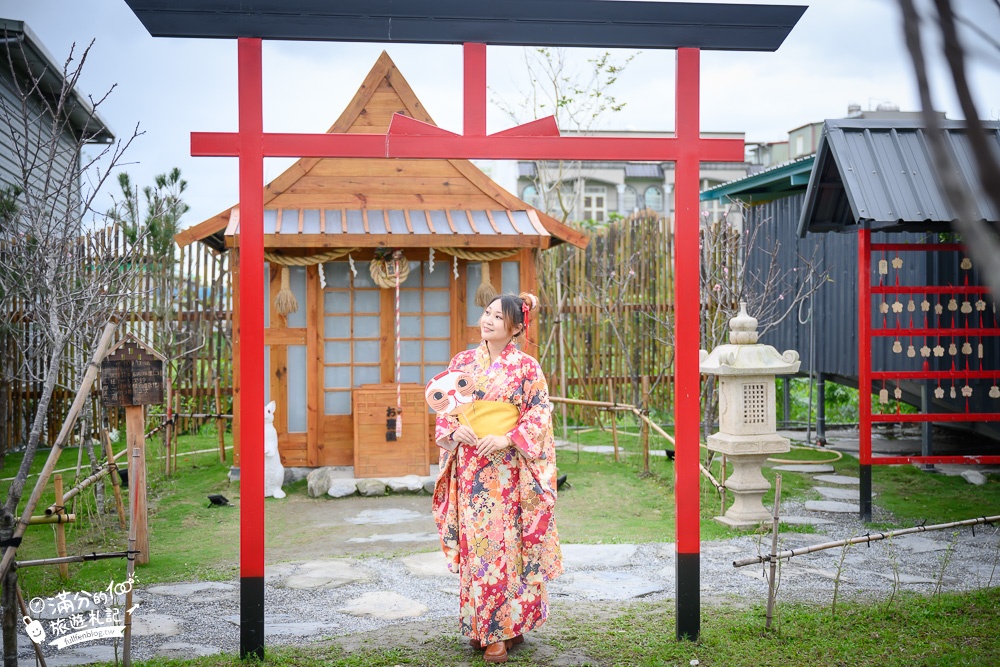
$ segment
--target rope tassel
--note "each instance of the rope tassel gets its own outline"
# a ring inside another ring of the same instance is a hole
[[[491,281],[489,263],[485,261],[480,264],[482,268],[480,285],[477,289],[475,296],[475,303],[481,307],[485,307],[496,297],[497,293]]]
[[[296,298],[290,287],[290,273],[287,266],[281,266],[281,282],[280,289],[275,299],[274,305],[276,312],[283,316],[296,312],[299,306]]]

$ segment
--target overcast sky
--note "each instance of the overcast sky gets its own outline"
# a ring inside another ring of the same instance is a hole
[[[128,136],[136,123],[144,133],[128,152],[126,169],[140,186],[177,165],[189,184],[186,199],[191,208],[183,224],[196,224],[237,202],[237,159],[190,157],[189,134],[193,131],[236,131],[236,40],[192,40],[150,37],[123,0],[0,0],[0,17],[24,20],[59,65],[75,43],[79,49],[96,39],[80,81],[81,92],[97,97],[117,86],[99,111],[118,137]],[[893,103],[903,111],[919,109],[912,71],[902,40],[901,21],[895,0],[822,0],[807,2],[757,0],[757,4],[808,4],[808,10],[777,53],[704,52],[702,56],[702,131],[745,132],[748,142],[787,140],[787,131],[808,123],[846,115],[848,104],[874,109],[879,103]],[[337,119],[382,50],[386,49],[436,122],[449,130],[461,131],[461,46],[446,46],[264,42],[264,131],[323,132]],[[674,52],[645,51],[638,54],[617,83],[616,96],[627,104],[623,111],[607,117],[603,129],[673,130]],[[971,41],[972,81],[981,118],[993,120],[1000,118],[1000,50],[977,37]],[[496,95],[516,100],[518,86],[526,86],[520,48],[490,47],[488,51],[488,83]],[[1000,35],[1000,8],[995,0],[952,0],[958,11],[993,36]],[[962,117],[940,63],[933,79],[936,106],[954,120]],[[266,159],[264,176],[269,182],[287,167],[289,160]],[[489,132],[508,126],[502,113],[490,105]],[[595,52],[572,50],[581,72]],[[620,60],[630,52],[614,52]]]

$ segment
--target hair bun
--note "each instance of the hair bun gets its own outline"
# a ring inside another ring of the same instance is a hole
[[[519,298],[523,300],[528,306],[530,311],[534,311],[538,308],[539,304],[538,298],[534,295],[530,293],[526,292],[519,293]]]

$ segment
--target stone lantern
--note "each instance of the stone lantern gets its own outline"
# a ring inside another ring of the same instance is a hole
[[[780,354],[771,346],[758,344],[757,320],[746,313],[746,303],[740,302],[740,313],[730,320],[730,344],[716,347],[711,353],[700,350],[700,369],[702,373],[719,376],[719,413],[720,431],[708,438],[708,449],[725,454],[735,469],[725,486],[733,493],[734,503],[717,521],[739,528],[754,527],[771,518],[771,513],[762,505],[762,498],[771,486],[761,473],[762,466],[769,456],[790,451],[789,440],[776,434],[775,375],[796,373],[800,365],[798,352],[790,350]]]

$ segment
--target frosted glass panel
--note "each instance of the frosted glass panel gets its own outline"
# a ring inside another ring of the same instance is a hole
[[[306,327],[306,306],[307,302],[306,291],[306,267],[288,267],[290,274],[290,285],[293,293],[298,303],[298,309],[293,313],[289,313],[287,317],[287,327]]]
[[[424,310],[432,312],[449,312],[450,300],[448,292],[444,291],[430,291],[424,293]]]
[[[380,336],[380,318],[377,316],[354,316],[354,336],[357,338],[374,338]]]
[[[501,264],[502,278],[502,290],[506,293],[519,294],[521,290],[520,287],[519,262],[504,262]]]
[[[400,308],[402,313],[420,313],[420,292],[408,290],[404,291],[401,290],[400,299]]]
[[[447,364],[440,365],[424,365],[423,382],[425,384],[430,381],[430,379],[447,368]]]
[[[421,337],[421,318],[418,316],[404,316],[400,318],[400,325],[401,335],[404,337]]]
[[[326,342],[324,345],[324,359],[326,363],[344,363],[350,361],[350,342]]]
[[[269,263],[265,262],[264,267],[264,327],[268,329],[270,318],[270,293],[269,289],[270,273],[270,268]]]
[[[401,382],[406,383],[422,383],[421,374],[421,366],[402,366],[400,370],[401,378]]]
[[[429,272],[429,263],[423,263],[423,278],[425,287],[447,287],[452,274],[453,260],[451,256],[440,253],[436,253],[434,273]]]
[[[335,388],[350,388],[351,384],[351,370],[349,366],[337,366],[333,367],[326,367],[324,370],[324,385],[326,389]]]
[[[450,341],[424,341],[424,360],[431,362],[448,362],[450,359]]]
[[[345,261],[339,262],[332,262],[324,264],[324,270],[326,282],[328,288],[346,288],[350,287],[350,276],[349,263]]]
[[[356,262],[355,265],[357,270],[357,274],[354,278],[354,286],[357,287],[377,287],[376,286],[370,275],[370,262]]]
[[[444,337],[449,335],[450,329],[450,318],[445,316],[429,316],[424,318],[424,332],[427,337]]]
[[[476,326],[483,311],[482,307],[478,306],[475,302],[475,294],[480,284],[482,272],[482,267],[480,263],[468,263],[467,268],[466,301],[467,305],[467,326]]]
[[[421,361],[421,345],[420,341],[401,341],[401,356],[403,360],[410,362],[417,362]]]
[[[378,313],[380,309],[379,307],[380,301],[380,293],[375,291],[356,291],[354,294],[354,309],[355,313]]]
[[[354,354],[353,361],[356,363],[373,363],[379,361],[380,341],[359,341],[354,343]]]
[[[349,316],[345,315],[337,315],[339,316],[326,317],[324,324],[324,336],[328,338],[350,338],[350,328],[351,320]]]
[[[264,399],[265,405],[271,400],[270,391],[270,346],[264,346],[264,393]]]
[[[287,347],[287,413],[287,432],[305,432],[307,428],[306,414],[307,410],[306,346],[300,345],[291,346]]]
[[[368,367],[364,366],[354,367],[354,385],[357,386],[368,384],[376,384],[380,383],[380,370],[378,366],[372,366]]]
[[[343,415],[350,414],[351,410],[351,396],[350,392],[327,392],[325,395],[324,408],[325,415]]]
[[[349,313],[350,297],[348,292],[335,291],[337,292],[326,292],[324,298],[324,308],[326,314],[341,313]]]

